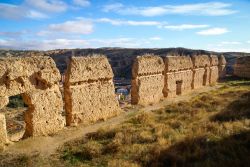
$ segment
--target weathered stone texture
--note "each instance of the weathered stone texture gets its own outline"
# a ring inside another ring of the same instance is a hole
[[[243,57],[237,58],[236,62],[234,66],[234,75],[239,77],[246,78],[250,78],[250,56],[246,56],[248,57]]]
[[[210,66],[218,66],[219,62],[218,57],[217,55],[210,55]]]
[[[68,74],[66,78],[66,82],[69,83],[74,83],[86,81],[95,81],[99,80],[104,79],[108,80],[113,78],[113,73],[110,65],[107,58],[103,56],[94,56],[92,57],[85,58],[81,57],[73,57],[70,61],[69,68],[68,66],[67,72]]]
[[[6,124],[5,115],[0,113],[0,149],[1,151],[4,147],[4,143],[5,145],[8,141],[7,135]]]
[[[198,55],[196,56],[192,56],[191,59],[192,57],[193,67],[196,68],[202,68],[210,66],[210,61],[209,56],[205,55]]]
[[[164,97],[175,97],[178,95],[182,95],[189,92],[192,88],[191,86],[192,82],[192,78],[193,74],[192,70],[184,70],[186,71],[182,71],[170,73],[166,73],[165,76],[165,82],[164,89],[163,94],[164,92]],[[178,85],[179,84],[181,85]]]
[[[29,108],[29,110],[26,114],[25,119],[27,126],[25,134],[27,136],[32,136],[45,135],[52,134],[63,128],[65,124],[65,119],[62,115],[63,105],[62,97],[58,87],[58,84],[60,79],[60,75],[59,71],[56,67],[55,63],[52,58],[46,57],[42,57],[36,56],[38,57],[12,58],[0,59],[0,100],[4,100],[5,103],[1,103],[1,107],[5,106],[9,102],[5,100],[7,97],[21,94],[23,97]]]
[[[219,73],[218,66],[214,66],[210,67],[210,75],[209,79],[210,77],[209,82],[210,84],[214,84],[218,81],[219,77]]]
[[[217,55],[211,55],[209,56],[210,58],[210,65],[209,70],[210,68],[209,79],[209,84],[214,84],[218,81],[219,77],[219,71],[218,67],[219,63],[219,60]]]
[[[45,89],[57,83],[60,79],[60,74],[54,62],[51,58],[47,57],[28,57],[24,58],[16,58],[0,59],[0,65],[1,69],[0,78],[0,96],[11,96],[23,93],[29,91],[39,89]]]
[[[135,60],[132,68],[133,74],[132,76],[133,78],[131,82],[132,86],[131,91],[131,103],[134,104],[146,105],[159,102],[163,97],[164,77],[163,73],[164,69],[164,65],[163,61],[160,57],[152,55],[147,54],[143,56],[138,56]]]
[[[226,74],[226,62],[227,64],[225,57],[223,55],[219,55],[218,57],[219,63],[218,67],[219,69],[218,68],[219,72],[219,78],[225,78]]]
[[[169,72],[180,71],[191,69],[193,68],[193,64],[191,58],[188,56],[167,56],[164,61],[165,61],[165,72]]]
[[[2,96],[4,97],[0,97],[0,109],[1,109],[6,106],[9,102],[9,98],[6,96]]]
[[[211,70],[207,70],[204,68],[197,68],[199,69],[194,69],[193,72],[193,80],[192,87],[193,89],[197,89],[203,87],[204,83],[208,83],[209,81],[209,76],[208,78],[209,74],[207,73]]]
[[[184,94],[188,92],[193,88],[191,87],[192,83],[193,71],[192,73],[193,64],[191,58],[188,56],[166,56],[164,60],[165,64],[165,68],[164,73],[165,74],[164,87],[163,94],[164,92],[164,97],[174,97],[178,95]]]
[[[66,123],[65,124],[65,119],[62,115],[63,109],[63,105],[62,96],[58,86],[56,85],[46,90],[39,90],[25,93],[23,96],[24,101],[29,107],[28,111],[25,113],[25,117],[26,127],[25,136],[40,136],[49,134],[53,134],[64,127]]]
[[[115,91],[113,81],[113,73],[110,64],[105,56],[97,55],[92,56],[82,57],[72,57],[69,64],[66,74],[65,87],[64,94],[66,111],[67,125],[76,125],[79,123],[88,123],[93,122],[115,116],[121,112],[118,101],[115,95]]]
[[[214,58],[210,59],[211,58],[207,55],[198,55],[196,56],[192,56],[193,68],[193,80],[192,87],[193,89],[197,89],[207,85],[209,85],[210,81],[210,74],[211,72],[209,67],[210,67],[211,62],[214,63],[216,62]]]

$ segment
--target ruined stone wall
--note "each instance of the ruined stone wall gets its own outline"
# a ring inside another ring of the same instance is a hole
[[[165,77],[164,86],[163,94],[164,92],[164,97],[174,97],[178,95],[184,94],[190,91],[193,88],[191,87],[192,83],[193,72],[192,70],[193,66],[191,58],[188,56],[169,56],[165,58],[164,63],[165,61],[165,68],[164,73]]]
[[[63,109],[63,104],[61,92],[59,90],[59,86],[60,74],[54,62],[51,58],[47,57],[36,57],[12,58],[0,59],[0,109],[8,104],[8,97],[21,94],[25,102],[29,108],[25,115],[26,128],[25,131],[25,136],[38,136],[52,134],[62,129],[65,125],[65,119],[62,115]]]
[[[250,56],[245,56],[247,57],[243,57],[237,58],[236,62],[234,66],[234,75],[239,77],[246,78],[250,78]]]
[[[209,56],[210,58],[210,73],[209,80],[209,84],[214,84],[218,81],[219,77],[219,67],[218,69],[219,62],[218,57],[215,55],[211,55]]]
[[[192,88],[195,89],[200,88],[204,86],[209,85],[210,71],[210,60],[209,56],[205,55],[200,55],[196,56],[192,56],[191,58],[193,63],[193,79]]]
[[[7,135],[6,124],[5,116],[4,115],[0,113],[0,151],[4,149],[4,143],[5,145],[8,141]]]
[[[72,57],[69,63],[65,78],[64,92],[66,112],[66,117],[67,125],[76,125],[79,123],[88,123],[93,122],[115,116],[121,112],[118,101],[115,95],[115,91],[113,81],[113,73],[110,65],[107,58],[105,56],[97,55],[92,56],[82,57]]]
[[[138,56],[135,60],[132,68],[131,95],[131,103],[134,104],[147,105],[153,103],[159,102],[163,97],[163,93],[162,93],[164,85],[164,77],[163,73],[164,69],[164,65],[163,61],[160,57],[148,54],[147,54],[143,56]]]
[[[226,74],[226,65],[227,63],[225,57],[223,55],[219,55],[218,58],[219,63],[218,61],[219,65],[218,63],[219,72],[219,78],[225,78]]]

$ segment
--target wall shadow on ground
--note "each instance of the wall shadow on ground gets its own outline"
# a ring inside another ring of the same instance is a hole
[[[250,117],[250,91],[248,92],[243,94],[236,100],[232,102],[225,108],[219,113],[210,118],[211,121],[215,121],[222,122],[240,120],[245,119],[249,119]]]
[[[184,140],[176,144],[165,150],[161,151],[157,156],[157,154],[151,155],[154,156],[153,161],[148,164],[148,166],[156,167],[175,166],[218,166],[222,167],[231,166],[237,167],[235,166],[248,166],[250,162],[250,131],[246,131],[239,134],[233,135],[218,141],[212,141],[208,140],[206,136],[196,138],[192,138]]]

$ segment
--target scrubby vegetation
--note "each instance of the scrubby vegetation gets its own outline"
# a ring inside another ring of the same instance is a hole
[[[9,99],[9,105],[8,103],[7,107],[12,108],[19,108],[22,107],[20,108],[26,107],[28,106],[24,103],[24,102],[21,95],[17,95],[15,96],[11,96]]]
[[[7,164],[11,166],[94,166],[125,167],[154,166],[161,167],[172,166],[249,166],[250,160],[250,81],[236,80],[223,83],[220,88],[206,93],[202,93],[188,101],[183,101],[167,105],[164,109],[156,110],[150,112],[140,111],[132,117],[118,126],[100,129],[96,132],[89,134],[83,138],[73,141],[67,143],[60,148],[56,155],[51,155],[48,160],[38,155],[30,157],[25,155],[21,155],[17,157],[10,155],[8,159],[0,155],[0,165]]]
[[[164,109],[147,112],[142,111],[133,118],[121,124],[120,126],[101,129],[97,132],[89,134],[86,138],[68,143],[60,150],[60,157],[67,165],[100,166],[196,166],[247,166],[250,162],[250,122],[249,118],[250,114],[250,81],[231,81],[226,83],[218,90],[201,94],[189,101],[185,101],[169,105]]]

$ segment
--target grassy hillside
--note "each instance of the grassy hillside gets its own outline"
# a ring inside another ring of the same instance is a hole
[[[141,111],[138,115],[117,127],[112,127],[109,129],[100,129],[98,132],[91,134],[86,138],[66,144],[60,151],[61,158],[67,165],[102,166],[247,166],[250,162],[250,92],[250,81],[231,81],[226,83],[218,90],[201,94],[190,101],[185,101],[170,105],[163,109],[150,112],[145,112]]]
[[[221,84],[221,87],[210,92],[202,93],[188,101],[183,101],[169,105],[162,109],[149,112],[141,111],[135,113],[135,116],[115,127],[111,126],[108,128],[100,129],[96,132],[88,134],[86,137],[67,143],[60,148],[56,154],[48,158],[40,157],[38,152],[31,157],[26,155],[21,155],[14,157],[11,155],[0,155],[1,162],[10,166],[101,166],[120,167],[155,166],[161,167],[169,166],[249,166],[250,160],[250,80],[231,80]]]

